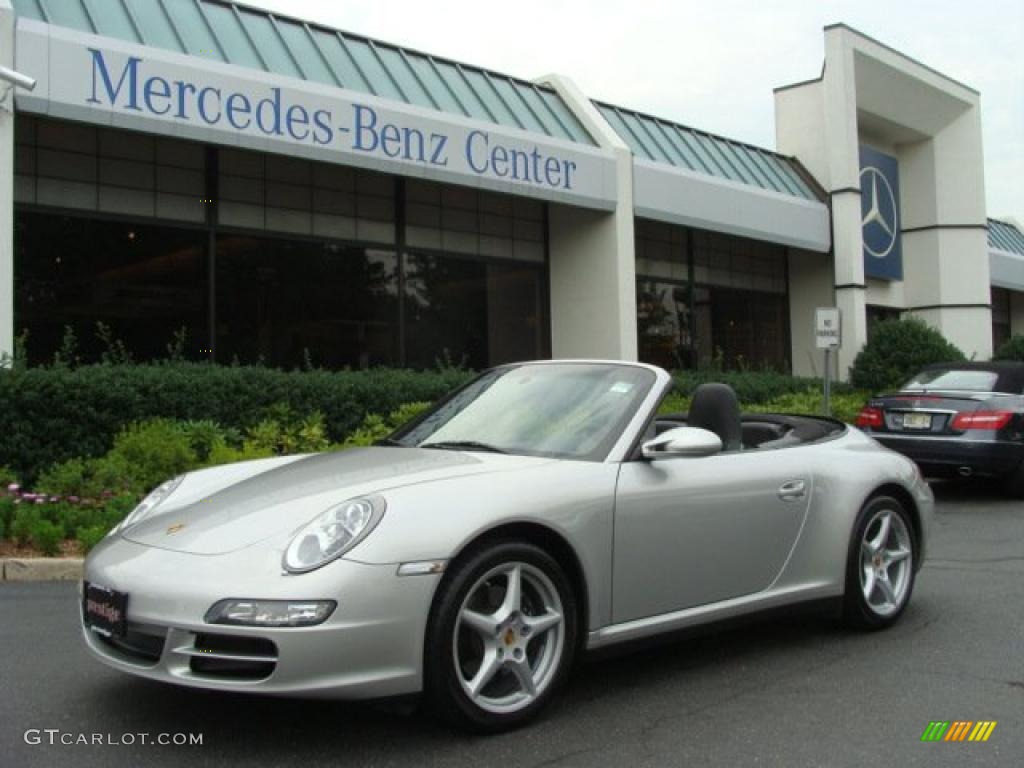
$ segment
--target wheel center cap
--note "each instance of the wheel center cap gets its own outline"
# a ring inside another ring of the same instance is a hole
[[[876,569],[882,568],[882,559],[881,555],[875,555],[873,559],[873,564]]]
[[[508,628],[505,633],[504,638],[504,642],[506,646],[510,646],[514,645],[516,637],[515,632],[512,628]]]

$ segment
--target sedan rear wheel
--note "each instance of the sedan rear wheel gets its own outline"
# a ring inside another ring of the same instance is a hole
[[[570,585],[561,568],[546,552],[530,544],[507,542],[485,548],[456,567],[443,584],[428,633],[425,662],[428,695],[442,715],[460,725],[491,732],[513,727],[535,716],[567,673],[576,641],[576,605]]]
[[[891,497],[881,496],[870,500],[861,511],[850,545],[843,612],[848,622],[860,628],[877,629],[888,626],[897,620],[909,600],[915,578],[916,560],[916,546],[908,513],[899,501]]]
[[[1004,482],[1004,488],[1007,494],[1015,498],[1024,498],[1024,459],[1017,468],[1017,469],[1006,478]]]

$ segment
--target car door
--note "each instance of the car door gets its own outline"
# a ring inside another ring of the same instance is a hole
[[[623,463],[617,488],[614,535],[613,621],[617,623],[667,613],[758,592],[770,586],[783,567],[802,526],[812,491],[812,474],[801,459],[802,448],[730,452],[702,458],[680,457]]]

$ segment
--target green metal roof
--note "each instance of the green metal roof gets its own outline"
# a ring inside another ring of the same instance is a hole
[[[595,105],[617,133],[630,147],[636,156],[718,178],[733,181],[800,198],[817,201],[822,199],[799,171],[795,160],[771,151],[735,141],[620,107],[595,101]]]
[[[519,79],[226,0],[12,0],[18,15],[81,31],[378,96],[409,104],[591,145],[595,142],[554,90]]]
[[[1012,223],[990,218],[988,222],[988,239],[990,248],[996,249],[1024,256],[1024,233]]]

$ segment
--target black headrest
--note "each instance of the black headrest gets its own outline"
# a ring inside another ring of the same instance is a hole
[[[742,429],[738,399],[732,388],[727,385],[719,383],[706,383],[697,387],[694,393],[690,408],[687,422],[689,426],[703,428],[719,435],[725,451],[738,450],[742,447]]]

